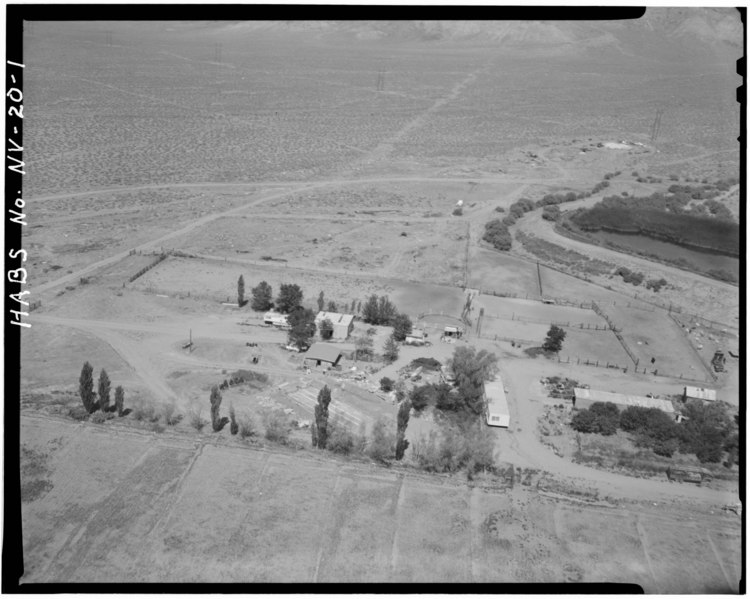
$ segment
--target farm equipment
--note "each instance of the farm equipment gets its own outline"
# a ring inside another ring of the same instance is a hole
[[[671,466],[667,469],[666,473],[670,481],[685,482],[692,482],[698,484],[699,487],[702,482],[707,482],[711,480],[712,476],[706,469],[686,466]]]
[[[713,367],[716,372],[723,372],[726,360],[726,356],[722,350],[716,350],[711,362]]]

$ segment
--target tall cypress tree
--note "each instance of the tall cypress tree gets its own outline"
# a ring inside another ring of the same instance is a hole
[[[111,383],[106,371],[102,368],[99,378],[98,383],[99,407],[103,413],[109,411],[109,407]]]
[[[240,275],[238,282],[238,306],[242,308],[245,304],[245,284],[243,275]]]
[[[118,416],[122,416],[124,411],[123,407],[124,401],[124,391],[122,386],[118,385],[115,390],[115,396],[114,398],[115,406]]]
[[[410,416],[411,404],[409,400],[405,399],[400,405],[397,417],[397,431],[396,454],[396,459],[401,460],[409,444],[409,443],[405,438],[405,434],[408,424]]]
[[[87,360],[83,365],[79,380],[79,393],[85,408],[88,413],[92,413],[95,409],[96,405],[94,400],[95,395],[93,389],[93,368]]]
[[[330,390],[326,384],[320,391],[317,398],[318,402],[315,408],[315,419],[317,434],[317,446],[322,449],[326,448],[328,433],[327,426],[328,428],[329,406],[331,399]]]

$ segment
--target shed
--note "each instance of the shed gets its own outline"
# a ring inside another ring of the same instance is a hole
[[[333,312],[320,311],[315,318],[315,324],[319,331],[320,327],[320,323],[327,319],[333,324],[333,331],[332,338],[335,339],[345,340],[351,333],[353,329],[353,322],[354,316],[350,314],[345,314]]]
[[[270,325],[281,327],[288,326],[287,316],[281,313],[272,310],[265,313],[263,319],[265,324]]]
[[[453,326],[445,326],[444,329],[444,333],[443,333],[445,337],[453,337],[460,338],[463,333],[463,329],[459,327]]]
[[[711,402],[716,401],[716,390],[696,387],[689,386],[685,386],[683,393],[683,401],[686,401],[690,399],[698,399]]]
[[[590,407],[593,403],[600,402],[610,402],[616,405],[621,409],[633,406],[648,408],[657,408],[672,416],[676,413],[671,402],[667,400],[642,396],[628,395],[589,389],[585,389],[576,387],[574,390],[574,407],[581,409]]]
[[[415,345],[423,345],[426,343],[426,339],[427,335],[425,334],[424,330],[420,329],[413,329],[412,332],[405,336],[404,344]]]
[[[309,349],[305,355],[305,359],[304,360],[305,366],[320,366],[324,364],[328,364],[332,366],[336,366],[341,358],[341,352],[339,348],[334,345],[322,343],[314,343]]]
[[[498,376],[496,379],[485,383],[484,389],[486,408],[486,417],[488,425],[509,428],[510,416],[506,397],[502,381]]]

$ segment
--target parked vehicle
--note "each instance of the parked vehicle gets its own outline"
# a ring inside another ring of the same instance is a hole
[[[702,482],[706,482],[710,481],[712,477],[710,472],[703,468],[684,466],[670,466],[666,472],[670,481],[687,482],[692,482],[697,484],[700,486]]]

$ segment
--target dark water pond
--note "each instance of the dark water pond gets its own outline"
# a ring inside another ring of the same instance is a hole
[[[640,235],[633,235],[601,231],[588,234],[602,241],[607,241],[615,245],[640,254],[650,254],[668,261],[673,261],[682,259],[686,262],[685,267],[704,273],[713,270],[723,270],[733,275],[739,282],[740,276],[740,262],[738,258],[714,254],[690,249],[680,246]]]

